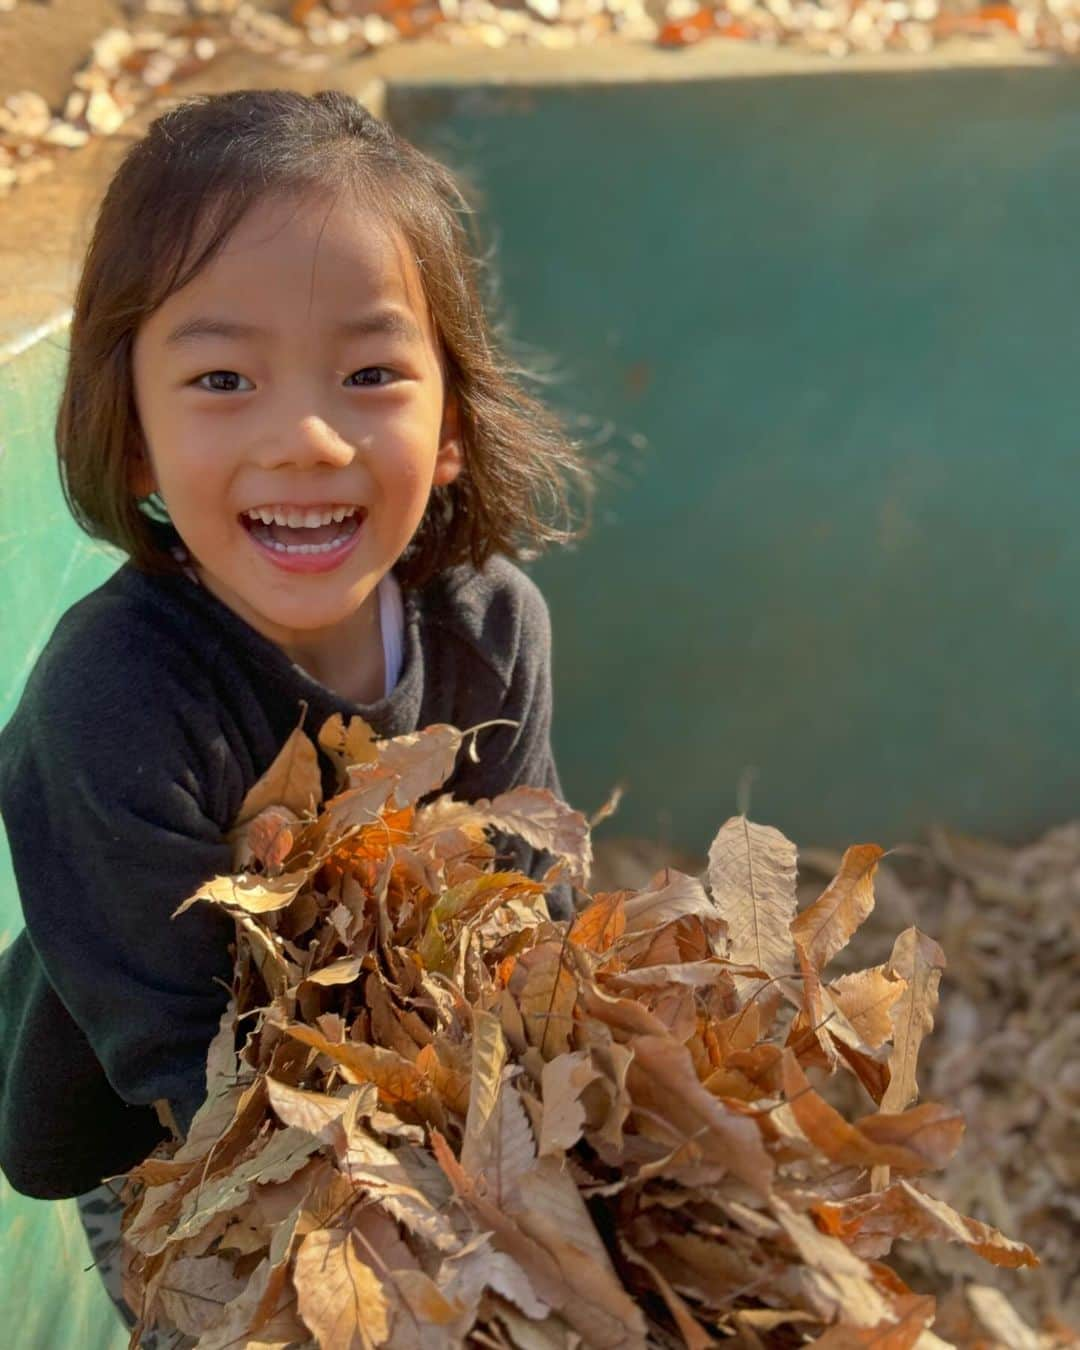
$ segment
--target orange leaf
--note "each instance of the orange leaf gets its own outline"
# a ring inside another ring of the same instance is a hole
[[[992,1264],[1009,1267],[1035,1266],[1039,1264],[1037,1256],[1025,1244],[1008,1239],[992,1227],[959,1214],[944,1202],[928,1195],[902,1179],[886,1190],[863,1195],[844,1202],[824,1202],[814,1206],[814,1214],[827,1230],[850,1244],[858,1240],[869,1243],[876,1255],[887,1254],[894,1239],[941,1240],[963,1243]]]
[[[433,1043],[421,1048],[415,1059],[415,1068],[427,1078],[449,1109],[464,1117],[468,1109],[470,1090],[470,1077],[442,1063]]]
[[[824,1335],[813,1342],[814,1346],[829,1350],[859,1350],[863,1347],[871,1347],[875,1350],[910,1350],[933,1321],[936,1307],[934,1297],[912,1294],[898,1297],[892,1305],[897,1316],[895,1321],[884,1321],[872,1327],[859,1327],[843,1324],[832,1327]]]
[[[795,940],[802,945],[811,964],[819,972],[847,943],[852,935],[872,911],[874,905],[873,876],[883,851],[877,844],[853,845],[846,850],[838,872],[817,901],[796,917],[790,927]]]
[[[789,1050],[784,1053],[782,1064],[783,1087],[791,1110],[806,1137],[832,1161],[844,1166],[852,1166],[867,1169],[877,1166],[888,1166],[907,1171],[924,1171],[927,1164],[918,1153],[901,1145],[874,1142],[848,1121],[813,1090],[793,1053]]]
[[[342,1066],[358,1081],[369,1081],[375,1084],[382,1099],[390,1103],[398,1102],[415,1103],[425,1094],[426,1086],[423,1077],[414,1064],[394,1052],[380,1047],[352,1041],[332,1042],[311,1027],[298,1023],[286,1023],[281,1028],[286,1034],[315,1048]]]
[[[599,953],[606,952],[622,934],[626,924],[624,903],[624,897],[632,893],[624,891],[616,891],[596,897],[591,905],[581,912],[570,929],[569,940],[588,950]]]
[[[567,1051],[572,1027],[572,1017],[578,990],[577,981],[564,965],[560,945],[554,942],[541,944],[520,957],[511,977],[509,988],[519,1005],[529,1043],[538,1046],[545,1059]]]

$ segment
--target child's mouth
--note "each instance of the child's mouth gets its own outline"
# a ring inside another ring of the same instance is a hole
[[[353,504],[310,508],[278,506],[254,508],[241,514],[240,521],[254,542],[274,562],[288,570],[325,570],[340,561],[349,552],[367,514],[365,508]]]

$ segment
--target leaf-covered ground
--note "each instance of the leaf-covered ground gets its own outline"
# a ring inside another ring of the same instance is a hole
[[[877,907],[836,962],[842,970],[886,961],[897,929],[914,924],[938,941],[947,955],[934,1033],[922,1045],[920,1081],[927,1096],[959,1106],[967,1123],[964,1143],[942,1176],[927,1185],[956,1208],[1029,1243],[1042,1257],[1038,1270],[992,1269],[952,1244],[898,1245],[897,1265],[910,1281],[940,1297],[936,1331],[958,1344],[1036,1345],[1033,1331],[1063,1323],[1080,1329],[1080,824],[1068,824],[1023,849],[936,832],[927,847],[888,857],[876,875]],[[692,873],[704,864],[647,840],[607,839],[597,838],[594,879],[599,886],[639,886],[663,863],[673,861]],[[809,850],[800,854],[800,894],[806,901],[839,861],[838,854]],[[1004,1296],[1028,1329],[1011,1324],[999,1298]]]
[[[880,962],[843,970],[841,959],[872,913],[881,849],[869,843],[847,849],[826,884],[798,906],[796,848],[777,831],[735,816],[719,829],[702,878],[664,866],[642,886],[586,893],[592,851],[586,821],[544,792],[524,787],[473,805],[433,796],[472,741],[447,726],[376,744],[362,723],[333,721],[319,739],[339,766],[339,793],[322,805],[314,746],[298,731],[247,800],[234,834],[236,874],[212,880],[180,908],[215,903],[234,916],[238,944],[232,1000],[208,1059],[208,1097],[185,1140],[164,1146],[130,1176],[126,1222],[129,1299],[145,1324],[180,1328],[202,1350],[230,1347],[583,1347],[710,1346],[935,1347],[947,1342],[934,1297],[890,1261],[895,1242],[953,1244],[985,1269],[1039,1269],[1028,1245],[945,1202],[928,1179],[953,1159],[965,1130],[955,1102],[920,1100],[919,1049],[933,1027],[946,958],[939,943],[912,924],[895,931]],[[963,1342],[1014,1344],[1024,1326],[985,1281],[964,1302]],[[557,857],[544,884],[504,869],[496,851],[512,833]],[[579,912],[569,923],[549,919],[542,891],[561,876],[578,886]],[[1035,1345],[1067,1344],[1066,1332],[1048,1327]]]

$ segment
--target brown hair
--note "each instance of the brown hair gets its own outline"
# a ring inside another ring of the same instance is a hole
[[[437,490],[397,572],[405,584],[417,586],[446,566],[469,559],[477,567],[496,551],[520,558],[582,533],[576,526],[591,497],[592,473],[555,415],[524,389],[518,370],[499,349],[481,299],[482,255],[470,206],[452,175],[345,94],[259,90],[190,98],[157,118],[118,168],[101,205],[76,295],[70,338],[70,357],[56,425],[56,442],[64,494],[77,522],[89,535],[117,545],[144,571],[170,571],[178,565],[131,491],[131,467],[142,452],[132,373],[133,338],[141,322],[212,259],[245,213],[262,197],[352,188],[387,214],[414,253],[445,367],[447,390],[457,401],[465,468],[453,484]]]

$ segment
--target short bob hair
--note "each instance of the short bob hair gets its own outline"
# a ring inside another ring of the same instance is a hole
[[[89,534],[121,548],[145,572],[171,571],[180,566],[162,532],[132,494],[132,466],[143,451],[133,387],[132,342],[142,321],[209,263],[246,212],[263,198],[351,190],[395,226],[415,257],[444,364],[447,392],[457,403],[464,470],[449,487],[435,489],[421,524],[396,571],[404,585],[419,586],[443,568],[467,560],[479,568],[493,552],[528,558],[549,544],[576,538],[591,495],[592,473],[557,417],[522,387],[518,371],[500,351],[480,298],[483,265],[470,207],[453,176],[345,94],[259,90],[190,98],[158,117],[120,165],[101,204],[76,296],[70,334],[70,356],[55,429],[63,492],[76,521]]]

